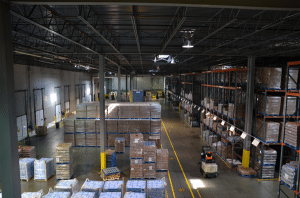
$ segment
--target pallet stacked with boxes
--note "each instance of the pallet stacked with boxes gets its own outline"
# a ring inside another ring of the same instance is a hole
[[[152,179],[156,178],[156,145],[154,141],[144,141],[143,144],[143,178]]]
[[[130,137],[130,178],[135,179],[139,179],[143,178],[143,135],[141,134],[131,134]]]
[[[60,143],[56,148],[56,153],[55,151],[56,157],[56,179],[58,180],[62,180],[69,179],[72,177],[73,173],[73,169],[72,144],[70,143]]]

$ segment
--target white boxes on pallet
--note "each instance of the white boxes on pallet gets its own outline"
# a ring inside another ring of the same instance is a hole
[[[43,197],[44,198],[70,198],[72,194],[69,192],[53,192],[52,188],[50,188],[48,194]]]
[[[146,198],[146,193],[142,193],[130,192],[126,192],[124,196],[124,198]]]
[[[64,133],[74,133],[75,131],[75,120],[73,119],[64,119]]]
[[[85,125],[85,120],[75,120],[75,132],[86,132]]]
[[[42,198],[43,194],[43,190],[41,190],[37,192],[26,192],[22,193],[21,198]]]
[[[104,184],[104,182],[102,181],[92,181],[88,179],[86,179],[85,183],[82,185],[81,190],[81,191],[86,192],[94,192],[96,197],[98,198],[102,191]]]
[[[27,181],[32,178],[34,177],[34,161],[37,159],[33,158],[22,158],[24,159],[20,159],[19,162],[20,174],[20,178],[21,180],[25,180]]]
[[[57,192],[71,192],[69,193],[73,194],[79,191],[79,187],[78,180],[76,179],[71,179],[69,180],[62,180],[57,183],[54,187],[54,191]]]
[[[121,198],[122,197],[122,193],[120,192],[104,192],[102,193],[101,193],[99,198]]]
[[[34,180],[43,180],[47,181],[50,177],[54,175],[54,165],[53,158],[42,158],[39,160],[35,160],[34,163]]]
[[[166,194],[166,182],[163,180],[148,180],[147,183],[147,198],[165,198]]]
[[[78,192],[74,194],[73,193],[72,198],[96,198],[95,193],[96,192]]]

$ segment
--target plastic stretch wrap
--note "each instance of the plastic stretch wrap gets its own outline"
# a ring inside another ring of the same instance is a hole
[[[75,133],[75,142],[76,146],[86,146],[86,133]]]
[[[141,132],[140,129],[140,120],[128,120],[128,132]]]
[[[206,140],[207,136],[208,136],[210,131],[208,130],[204,130],[203,133],[203,137],[202,135],[203,140],[207,141]]]
[[[284,143],[286,143],[292,146],[296,147],[300,147],[300,123],[291,122],[287,122],[286,125],[285,132]]]
[[[150,121],[151,125],[151,133],[156,134],[160,134],[161,132],[161,120],[159,119],[153,119]]]
[[[210,102],[209,108],[212,109],[214,109],[214,104],[215,104],[214,100],[211,99]]]
[[[210,135],[209,138],[209,145],[212,146],[212,144],[217,142],[217,137],[218,139],[217,135]]]
[[[70,179],[68,180],[62,180],[57,183],[54,187],[54,191],[57,192],[71,192],[69,193],[73,194],[79,191],[79,187],[78,180],[76,179]]]
[[[35,160],[34,163],[34,180],[43,180],[47,181],[53,174],[54,176],[54,165],[53,158],[42,158],[39,160]]]
[[[156,145],[156,148],[159,149],[161,148],[161,139],[160,135],[156,136],[149,136],[149,138],[148,138],[150,142],[151,141],[154,141]],[[145,140],[145,137],[144,140],[145,141],[147,141],[149,141],[147,140]]]
[[[297,97],[287,97],[287,110],[286,115],[294,115],[295,111],[296,111],[297,103]],[[282,100],[281,100],[283,104],[281,106],[281,114],[284,115],[285,103],[285,99],[286,98],[282,97]]]
[[[237,166],[242,164],[239,160],[235,159],[232,160],[231,158],[229,159],[226,160],[226,161],[229,165],[230,166]]]
[[[216,142],[211,144],[213,145],[211,146],[214,152],[218,151],[217,150],[217,143]]]
[[[130,192],[126,192],[124,196],[124,198],[146,198],[146,193],[142,193]]]
[[[241,165],[239,165],[237,169],[238,170],[240,174],[245,175],[257,175],[257,172],[250,167],[247,169],[246,169]]]
[[[43,194],[43,190],[41,190],[37,192],[26,192],[22,193],[21,198],[42,198]]]
[[[105,192],[101,193],[99,198],[122,198],[122,193],[120,192]]]
[[[290,187],[294,187],[295,188],[297,176],[297,165],[296,165],[292,163],[288,163],[284,165],[283,164],[281,171],[280,180],[284,182],[290,186]]]
[[[166,194],[166,183],[164,179],[160,180],[148,180],[147,183],[147,198],[165,198]]]
[[[259,169],[258,172],[259,176],[261,174],[263,179],[272,179],[274,178],[275,170],[275,166],[263,166],[262,171]]]
[[[218,104],[218,111],[219,113],[223,113],[223,104]]]
[[[143,134],[130,134],[130,158],[143,158]]]
[[[278,142],[278,138],[279,134],[280,123],[276,122],[269,121],[265,121],[265,125],[264,136],[263,135],[263,120],[259,119],[257,119],[256,122],[256,127],[257,137],[258,137],[264,141],[269,142]]]
[[[151,132],[150,124],[150,120],[139,120],[139,124],[140,126],[139,127],[140,131],[138,132],[146,133]]]
[[[120,127],[123,126],[123,123],[120,123],[121,120],[106,120],[106,132],[110,133],[113,132],[111,133],[120,132],[124,132],[120,130],[118,128],[120,125]]]
[[[73,194],[71,198],[96,198],[95,192],[78,192],[74,194]]]
[[[139,106],[135,103],[132,104],[128,103],[120,103],[119,108],[119,118],[139,118]]]
[[[288,85],[288,89],[297,89],[298,77],[299,70],[291,69],[289,71],[289,78]],[[285,87],[286,85],[286,75],[283,76],[284,79],[282,84],[282,88],[287,88]]]
[[[129,131],[128,132],[129,128],[129,124],[128,121],[130,121],[126,119],[124,120],[118,120],[118,122],[117,126],[118,126],[117,130],[119,130],[116,132],[123,133],[128,133]]]
[[[209,173],[214,173],[218,172],[218,165],[215,163],[208,163],[202,162],[202,170],[203,168],[204,172]]]
[[[130,159],[130,178],[143,178],[143,160],[141,159]]]
[[[218,141],[217,144],[217,153],[221,155],[222,151],[222,145],[221,141]]]
[[[101,111],[99,109],[99,103],[95,104],[97,103],[86,103],[87,115],[86,113],[87,118],[97,118],[99,117],[99,113],[97,112]]]
[[[140,118],[150,118],[151,116],[151,107],[149,103],[145,103],[147,104],[140,104],[139,107],[139,114]]]
[[[116,137],[115,140],[115,144],[114,144],[116,152],[125,153],[125,138],[123,137]]]
[[[120,192],[122,193],[123,191],[124,181],[106,181],[103,187],[103,192]]]
[[[109,104],[107,108],[107,117],[110,118],[119,118],[120,109],[120,105],[116,103],[111,103],[113,104]]]
[[[151,103],[150,102],[151,110],[151,118],[161,118],[161,105],[159,103],[155,102]]]
[[[204,98],[204,106],[206,107],[210,107],[210,99],[208,98]]]
[[[53,192],[53,191],[50,187],[48,194],[43,197],[46,198],[69,198],[71,197],[71,193],[69,192]]]
[[[156,163],[143,163],[143,177],[146,178],[156,178]]]
[[[156,162],[156,145],[154,141],[144,141],[143,144],[143,162]]]
[[[64,133],[74,133],[75,131],[75,120],[73,119],[64,119]]]
[[[85,125],[85,120],[75,120],[75,132],[86,132]]]
[[[264,146],[263,149],[263,164],[274,165],[276,165],[277,155],[277,151],[267,146]],[[261,162],[261,146],[257,146],[259,147],[255,147],[255,155],[256,159],[260,164]]]
[[[85,103],[81,103],[81,104],[76,105],[76,118],[86,118],[87,114],[86,104]]]
[[[59,144],[56,148],[55,152],[56,156],[56,163],[67,163],[71,161],[72,159],[72,144],[70,143],[63,143]]]
[[[146,181],[136,180],[129,180],[126,185],[126,191],[129,192],[134,192],[145,193],[146,191]]]
[[[54,165],[56,166],[56,179],[67,180],[65,179],[70,179],[72,177],[73,173],[73,166],[71,161],[69,164],[58,164]]]
[[[73,133],[67,133],[69,134],[64,134],[64,142],[67,143],[72,143],[70,144],[75,145],[75,134]]]
[[[97,146],[97,136],[96,132],[87,132],[86,135],[86,146]]]
[[[209,143],[210,136],[214,135],[213,134],[213,133],[209,131],[209,132],[206,136],[206,142]]]
[[[264,110],[265,100],[265,96],[263,95],[258,95],[258,111],[265,114],[270,115],[278,115],[280,114],[281,106],[281,97],[279,96],[267,96],[266,101],[266,105],[265,107],[266,111]]]
[[[95,121],[97,120],[92,119],[88,119],[86,120],[85,121],[85,131],[83,132],[96,132],[95,126],[96,127]]]
[[[19,162],[20,174],[20,178],[21,180],[25,180],[27,181],[32,178],[34,177],[34,161],[37,159],[33,158],[22,158],[24,159],[20,159]]]
[[[258,86],[262,88],[276,89],[280,89],[281,88],[282,72],[282,68],[270,67],[257,67],[255,73],[257,87]]]

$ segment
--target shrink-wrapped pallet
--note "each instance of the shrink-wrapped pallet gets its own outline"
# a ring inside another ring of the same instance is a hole
[[[124,198],[146,198],[146,193],[142,193],[132,192],[126,192],[124,196]]]
[[[296,113],[297,103],[297,97],[287,97],[287,108],[286,115],[294,115],[295,111]],[[282,97],[281,111],[280,114],[284,115],[285,111],[284,112],[285,108],[285,104],[286,106],[285,99],[286,98]]]
[[[160,104],[155,102],[156,103],[150,103],[151,105],[151,118],[161,118],[161,106]]]
[[[222,114],[223,112],[223,104],[218,104],[218,112]]]
[[[263,120],[259,119],[257,119],[256,122],[256,130],[257,134],[256,136],[264,141],[269,142],[278,142],[278,140],[280,124],[279,122],[265,121],[265,125],[264,136],[263,133]]]
[[[166,185],[167,185],[164,179],[162,180],[151,180],[147,181],[147,198],[165,198],[166,194]]]
[[[233,118],[234,118],[234,104],[233,103],[229,103],[228,106],[228,117]]]
[[[143,158],[143,134],[130,134],[130,158]]]
[[[215,102],[212,98],[210,101],[209,107],[210,109],[214,109]]]
[[[124,181],[106,181],[103,187],[103,192],[123,192]]]
[[[298,76],[299,70],[291,69],[289,71],[289,78],[288,85],[288,89],[297,89],[298,80]],[[286,89],[286,75],[284,75],[283,78],[284,79],[282,84],[282,88]]]
[[[89,120],[85,120],[85,131],[83,132],[96,132],[96,127],[95,129],[96,126],[95,121],[97,120],[91,119],[87,119]]]
[[[102,191],[104,184],[104,182],[102,181],[94,181],[87,179],[86,180],[82,186],[81,189],[81,191],[86,192],[93,192],[95,193],[95,197],[99,197]]]
[[[37,192],[25,192],[21,194],[21,198],[42,198],[43,196],[43,190],[41,190]]]
[[[95,192],[76,192],[78,193],[74,193],[71,198],[95,198],[96,196],[95,197]]]
[[[76,118],[86,118],[87,116],[87,108],[85,103],[81,103],[81,104],[76,105]]]
[[[280,181],[285,183],[286,184],[291,188],[295,188],[296,187],[297,177],[298,162],[294,163],[293,161],[291,162],[286,164],[282,166],[280,178]]]
[[[48,194],[43,197],[46,198],[71,198],[71,195],[73,195],[69,192],[53,192],[52,188],[50,188]]]
[[[56,163],[70,163],[68,162],[72,161],[72,144],[70,143],[63,143],[59,144],[56,148],[55,152],[56,158]]]
[[[70,163],[66,164],[57,164],[55,165],[56,169],[56,179],[61,180],[66,180],[71,178],[73,174],[73,165],[71,161]]]
[[[86,103],[86,113],[87,111],[86,116],[88,118],[97,118],[99,117],[99,113],[97,112],[101,111],[99,109],[99,103],[98,105],[95,103]]]
[[[277,151],[267,146],[264,146],[263,149],[263,164],[268,165],[276,165],[277,155]],[[260,164],[261,162],[261,147],[260,145],[257,147],[255,147],[255,158]]]
[[[120,192],[105,192],[101,193],[99,198],[122,198],[122,193]]]
[[[151,134],[160,134],[161,132],[161,120],[159,119],[153,119],[150,121],[151,125]]]
[[[24,158],[19,160],[20,175],[20,179],[23,180],[29,181],[30,179],[34,177],[34,161],[37,159],[33,158]]]
[[[222,158],[225,159],[228,157],[227,154],[227,143],[226,145],[223,141],[222,143]]]
[[[100,133],[96,133],[96,139],[97,137],[96,142],[96,144],[99,148],[101,143],[100,142],[101,138],[101,134]]]
[[[217,137],[218,139],[217,135],[210,135],[209,137],[209,141],[208,142],[211,147],[212,145],[212,144],[217,142]]]
[[[67,143],[72,143],[72,145],[75,145],[75,134],[73,133],[64,133],[64,142]]]
[[[281,88],[282,72],[282,68],[274,67],[257,67],[255,73],[255,75],[256,79],[255,79],[257,86],[263,89],[267,88],[268,89],[279,89]]]
[[[122,120],[108,120],[104,121],[106,122],[106,131],[107,133],[111,133],[122,132],[118,130],[119,125],[121,128],[120,124],[122,123],[118,124],[120,123],[118,122]]]
[[[168,158],[169,154],[168,149],[157,149],[156,153],[157,155],[157,165],[156,169],[159,170],[168,170]]]
[[[136,180],[129,180],[126,185],[126,191],[129,192],[145,193],[146,191],[146,181]]]
[[[286,143],[294,147],[300,148],[300,123],[291,122],[287,122],[286,125],[285,132],[284,143]]]
[[[106,145],[110,147],[114,147],[115,145],[115,140],[117,137],[124,138],[125,138],[124,135],[125,134],[114,133],[110,133],[112,134],[106,134],[107,139],[107,143]]]
[[[143,178],[143,159],[130,159],[130,178]]]
[[[75,135],[75,142],[76,146],[86,146],[86,133],[84,132],[76,132]]]
[[[220,156],[222,153],[222,145],[221,141],[218,141],[217,144],[217,152]]]
[[[121,153],[125,153],[125,138],[123,137],[116,137],[115,140],[115,144],[114,144],[116,152]]]
[[[128,103],[122,103],[121,105],[120,103],[119,110],[119,118],[133,118],[131,113],[129,112],[132,111],[134,107],[132,107],[134,106]],[[139,112],[139,109],[137,106],[138,110]]]
[[[110,104],[109,104],[107,108],[107,117],[110,118],[119,118],[119,114],[120,112],[119,107],[120,109],[120,104],[114,103]]]
[[[35,160],[34,163],[34,180],[42,180],[47,181],[50,177],[54,175],[54,165],[53,158],[42,158],[39,160]]]
[[[131,132],[129,133],[134,132],[141,132],[140,129],[140,121],[142,120],[128,120],[128,132]]]
[[[139,120],[139,130],[140,130],[139,132],[143,133],[147,133],[151,132],[150,121],[151,120]]]
[[[147,103],[143,104],[143,103],[139,105],[139,118],[150,118],[151,116],[151,108],[150,103]]]
[[[71,194],[75,193],[79,191],[79,187],[78,180],[76,179],[69,179],[67,180],[62,180],[57,183],[54,187],[54,191],[57,192],[70,192]]]
[[[100,120],[95,120],[95,132],[100,133]],[[106,122],[105,127],[107,124]]]
[[[123,120],[118,120],[118,124],[116,125],[118,125],[117,132],[122,133],[127,133],[131,131],[128,131],[129,127],[128,119],[121,119]]]
[[[146,178],[150,179],[151,177],[151,179],[156,178],[156,163],[143,163],[143,177]]]
[[[158,136],[149,136],[148,140],[145,140],[145,137],[144,140],[144,141],[148,141],[149,140],[150,141],[154,141],[156,145],[156,148],[159,149],[161,148],[161,139],[160,135],[156,135]]]
[[[249,168],[245,168],[241,165],[238,165],[237,171],[242,175],[247,176],[252,176],[250,175],[255,176],[257,175],[257,172],[250,167]]]
[[[86,135],[86,146],[97,146],[97,133],[95,132],[87,132]]]
[[[238,86],[240,86],[247,83],[247,72],[243,71],[237,71],[236,76],[237,74],[237,79],[234,77],[236,77],[234,72],[233,76],[232,74],[232,79],[231,83],[233,84],[237,83]]]
[[[143,162],[156,162],[156,145],[154,141],[144,141],[143,144]]]
[[[266,101],[266,105],[265,107],[266,111],[264,111],[265,100],[265,96],[263,95],[258,95],[258,111],[265,114],[270,115],[276,115],[280,114],[281,104],[281,97],[279,96],[267,96]]]
[[[85,125],[85,120],[75,120],[75,132],[86,132]]]

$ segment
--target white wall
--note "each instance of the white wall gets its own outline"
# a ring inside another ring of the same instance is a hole
[[[70,88],[70,112],[76,111],[75,88],[75,84],[86,84],[86,91],[88,88],[92,91],[91,84],[92,75],[88,73],[82,72],[75,72],[69,71],[38,67],[21,65],[14,65],[15,90],[28,90],[29,83],[28,82],[28,74],[30,74],[30,82],[31,108],[31,116],[30,113],[30,107],[28,101],[27,115],[28,113],[28,124],[32,124],[34,126],[35,121],[34,110],[34,102],[33,89],[44,88],[44,115],[47,119],[46,122],[53,122],[55,118],[55,103],[50,102],[50,94],[54,93],[56,87],[61,86],[61,88],[56,91],[60,94],[57,94],[58,98],[57,101],[61,101],[61,108],[64,109],[65,108],[64,97],[64,86],[69,84]],[[16,93],[16,106],[17,116],[24,114],[24,98],[21,93]],[[91,97],[86,94],[86,99]],[[27,70],[30,69],[30,71]]]
[[[160,89],[164,89],[164,78],[162,77],[135,77],[133,78],[134,84],[134,89],[143,90]],[[118,88],[118,78],[112,78],[112,90],[117,90]],[[125,90],[126,88],[126,82],[125,77],[121,77],[121,90]],[[128,91],[130,88],[130,79],[128,76]]]

